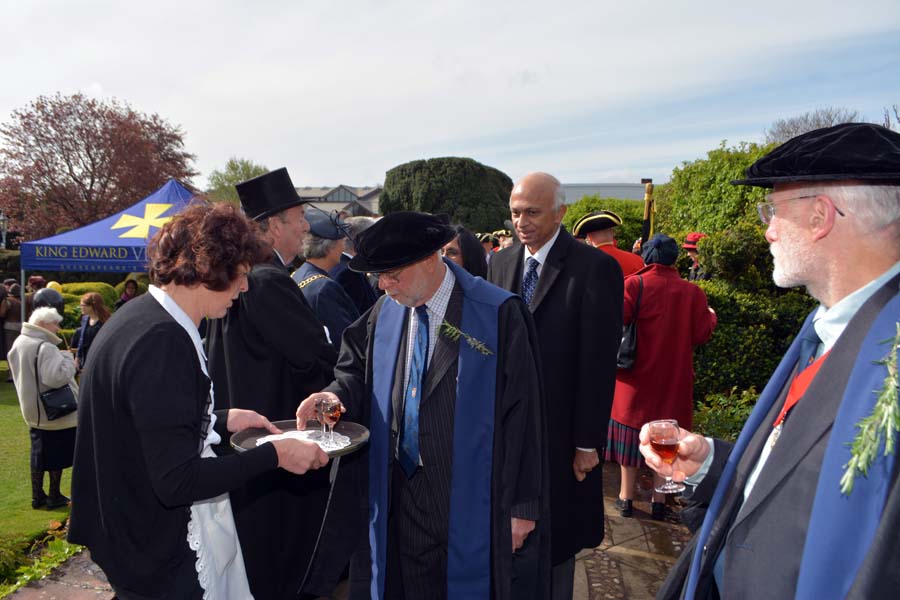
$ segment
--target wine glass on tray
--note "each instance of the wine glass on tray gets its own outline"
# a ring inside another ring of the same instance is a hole
[[[336,399],[323,398],[316,401],[316,419],[322,426],[322,430],[320,439],[324,440],[328,435],[328,442],[334,443],[334,433],[333,428],[339,422],[341,415],[341,402]]]

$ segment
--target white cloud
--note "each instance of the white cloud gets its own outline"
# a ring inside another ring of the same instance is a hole
[[[554,170],[566,181],[639,176],[642,169],[666,172],[739,133],[758,135],[775,117],[796,114],[797,101],[773,91],[763,103],[746,100],[740,116],[728,105],[774,81],[789,82],[792,66],[801,71],[815,54],[843,41],[900,31],[900,5],[894,0],[861,0],[851,8],[839,1],[757,2],[752,8],[713,2],[563,2],[552,5],[534,1],[505,4],[473,1],[438,3],[356,1],[324,3],[268,2],[113,3],[59,2],[6,3],[0,13],[9,34],[0,40],[0,68],[8,83],[0,91],[0,120],[38,95],[81,90],[93,96],[116,97],[180,125],[204,175],[234,154],[274,167],[287,165],[297,185],[382,182],[384,170],[407,160],[445,154],[479,157],[513,176],[535,168]],[[854,90],[844,75],[831,92],[809,97],[810,107],[839,103]],[[900,102],[897,78],[885,78],[882,90],[872,90],[862,102]]]

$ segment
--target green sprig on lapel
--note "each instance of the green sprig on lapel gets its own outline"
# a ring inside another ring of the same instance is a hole
[[[855,477],[859,475],[866,476],[878,453],[884,437],[884,448],[883,455],[887,456],[894,453],[896,436],[900,431],[900,405],[898,405],[898,390],[900,390],[900,379],[897,366],[898,350],[900,346],[900,322],[898,322],[896,336],[892,340],[884,340],[891,343],[891,349],[884,359],[874,362],[886,366],[887,374],[871,415],[861,420],[857,425],[859,432],[851,445],[851,460],[844,465],[844,473],[840,481],[842,495],[848,496],[852,493]]]
[[[441,323],[440,332],[453,341],[458,341],[460,337],[464,338],[467,344],[472,348],[485,356],[494,354],[483,342],[464,332],[450,323],[446,319]]]

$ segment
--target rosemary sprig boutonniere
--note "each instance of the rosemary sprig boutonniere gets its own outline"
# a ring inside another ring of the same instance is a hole
[[[891,347],[886,357],[875,364],[885,365],[888,374],[880,391],[871,415],[861,420],[857,425],[859,432],[851,445],[851,459],[844,467],[844,472],[840,482],[842,494],[849,496],[853,489],[854,480],[857,475],[867,476],[867,472],[874,461],[884,438],[884,457],[895,452],[895,436],[900,430],[900,406],[898,406],[898,391],[900,384],[897,365],[898,349],[900,345],[900,323],[897,323],[897,332],[891,343]]]
[[[444,319],[439,329],[442,334],[454,341],[458,341],[460,337],[464,338],[466,342],[469,346],[483,355],[492,355],[493,353],[483,342],[464,332]]]

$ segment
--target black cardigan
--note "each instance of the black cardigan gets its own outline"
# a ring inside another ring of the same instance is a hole
[[[72,479],[72,506],[69,541],[88,546],[93,558],[114,584],[144,595],[161,595],[172,588],[171,574],[186,557],[186,538],[191,502],[217,496],[248,481],[252,476],[277,467],[277,453],[270,443],[245,453],[202,460],[199,453],[204,414],[210,383],[201,370],[191,338],[149,293],[126,304],[102,327],[91,349],[91,360],[82,377],[76,450]],[[225,412],[217,413],[216,431],[227,440]]]

